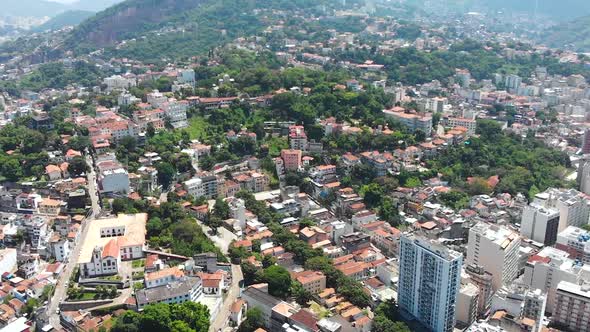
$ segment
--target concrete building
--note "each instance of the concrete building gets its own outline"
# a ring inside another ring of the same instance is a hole
[[[584,132],[582,144],[582,154],[590,154],[590,128],[586,128]]]
[[[560,216],[559,211],[536,204],[532,204],[525,207],[522,214],[520,233],[525,237],[545,245],[552,245],[556,242],[559,225]]]
[[[492,284],[493,280],[492,274],[488,272],[481,266],[472,264],[465,267],[465,273],[469,276],[468,280],[478,288],[479,292],[477,313],[478,317],[485,316],[489,313],[490,308],[491,304],[492,296],[494,292]]]
[[[442,120],[443,125],[446,127],[454,128],[455,127],[463,127],[467,129],[467,133],[470,137],[471,136],[475,135],[477,127],[477,121],[473,119],[462,118],[452,117],[444,117]]]
[[[264,323],[266,328],[270,329],[272,324],[271,319],[273,312],[273,308],[281,302],[281,301],[268,293],[268,284],[259,284],[255,285],[252,285],[242,292],[242,297],[250,308],[256,307],[260,309]]]
[[[494,294],[492,301],[492,312],[503,311],[515,318],[523,319],[527,318],[534,321],[531,332],[536,332],[540,331],[545,311],[545,307],[547,299],[546,294],[542,291],[538,289],[532,289],[524,285],[518,284],[513,284],[503,287]]]
[[[402,109],[398,108],[394,108],[390,110],[382,110],[385,116],[393,119],[400,122],[403,125],[410,131],[413,132],[419,130],[425,133],[427,137],[431,136],[432,132],[432,117],[428,115],[422,115],[407,113]]]
[[[590,195],[590,159],[584,158],[586,159],[581,160],[578,169],[577,177],[577,181],[579,186],[579,190],[584,193],[588,195]]]
[[[492,288],[496,290],[511,282],[517,277],[518,271],[519,249],[521,240],[519,235],[508,228],[507,227],[485,223],[478,223],[470,229],[468,243],[466,264],[471,265],[478,265],[488,272],[492,275]]]
[[[289,127],[289,142],[291,150],[298,150],[307,151],[308,145],[308,139],[303,126],[294,125]]]
[[[177,267],[172,267],[152,272],[146,273],[144,277],[144,282],[147,289],[156,287],[165,286],[173,282],[180,281],[184,276],[184,272]]]
[[[558,211],[560,216],[558,230],[559,233],[569,226],[575,226],[579,227],[588,224],[590,213],[590,201],[586,195],[574,189],[562,189],[550,188],[544,192],[536,195],[533,201],[533,204],[537,204],[546,208],[554,209]]]
[[[477,316],[479,298],[480,294],[477,286],[469,282],[462,285],[457,297],[456,312],[456,319],[458,324],[465,326],[469,326],[476,320]]]
[[[581,264],[569,258],[567,253],[552,247],[545,247],[537,254],[531,257],[527,263],[524,274],[522,278],[523,283],[533,289],[540,289],[547,294],[547,305],[546,309],[548,313],[552,313],[555,309],[555,291],[558,284],[562,281],[577,283],[581,280],[586,279],[590,277],[590,267]]]
[[[14,273],[17,269],[17,250],[14,248],[8,248],[0,250],[0,275],[7,273]]]
[[[281,158],[283,162],[284,168],[284,170],[289,171],[296,171],[300,168],[302,167],[302,151],[298,149],[296,150],[290,149],[292,150],[282,150],[281,153]]]
[[[555,247],[568,253],[571,259],[582,261],[585,264],[590,264],[590,232],[574,226],[570,226],[558,234]]]
[[[300,283],[305,290],[312,294],[316,294],[322,292],[326,287],[326,276],[322,272],[316,271],[305,271],[298,274],[295,279]]]
[[[136,292],[137,310],[142,311],[146,305],[158,303],[176,304],[190,301],[193,302],[199,302],[199,300],[202,296],[203,292],[201,279],[197,277],[184,277],[180,280],[171,282],[164,286],[157,287],[139,290]]]
[[[580,285],[576,283],[562,281],[557,285],[556,294],[556,301],[555,310],[552,317],[554,322],[559,326],[567,327],[568,331],[590,332],[590,286],[587,284]]]
[[[462,260],[462,255],[428,239],[405,233],[401,238],[400,247],[398,302],[400,308],[426,326],[430,330],[439,332],[454,331],[457,296],[459,291]]]

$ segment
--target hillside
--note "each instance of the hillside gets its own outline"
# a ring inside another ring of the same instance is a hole
[[[64,43],[64,49],[74,51],[78,54],[90,52],[104,47],[107,54],[155,61],[167,57],[184,57],[206,52],[213,47],[240,36],[249,35],[265,27],[267,17],[259,13],[264,10],[277,9],[288,10],[292,12],[299,10],[313,10],[324,4],[331,5],[335,2],[327,0],[167,0],[127,0],[104,11],[78,25]],[[124,40],[125,45],[117,45]]]
[[[47,30],[56,30],[62,28],[66,26],[73,26],[77,25],[95,14],[96,13],[91,11],[75,10],[71,10],[59,14],[53,17],[49,20],[43,24],[33,29],[34,32],[46,31]]]
[[[564,48],[565,47],[578,51],[585,52],[590,52],[590,15],[565,23],[557,26],[553,28],[544,35],[543,42],[552,47]]]

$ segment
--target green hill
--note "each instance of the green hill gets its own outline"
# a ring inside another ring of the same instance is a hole
[[[314,10],[325,4],[332,6],[334,2],[329,0],[127,0],[99,13],[78,25],[64,43],[64,49],[74,51],[79,54],[103,48],[107,54],[150,60],[181,56],[185,57],[206,52],[211,48],[240,36],[247,36],[266,27],[266,17],[260,14],[259,10],[280,9],[292,12],[299,10]],[[122,41],[126,41],[125,46],[113,47]]]
[[[548,31],[544,36],[542,41],[551,47],[572,49],[577,51],[586,52],[590,52],[590,15],[588,15],[577,19],[557,26]]]
[[[90,11],[74,10],[64,12],[53,17],[50,20],[32,30],[35,32],[50,30],[55,30],[60,29],[66,26],[73,26],[77,25],[95,14],[95,12]]]

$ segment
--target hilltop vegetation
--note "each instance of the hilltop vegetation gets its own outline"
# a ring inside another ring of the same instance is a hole
[[[264,18],[258,11],[272,9],[295,10],[302,8],[313,10],[323,4],[331,4],[326,0],[315,1],[307,0],[286,1],[256,0],[249,1],[229,0],[214,1],[210,0],[127,0],[102,12],[80,24],[65,41],[65,49],[74,50],[78,53],[84,53],[103,47],[112,47],[122,41],[129,41],[123,46],[106,50],[117,55],[151,60],[181,54],[186,56],[200,54],[228,40],[241,36],[251,35],[265,26]]]

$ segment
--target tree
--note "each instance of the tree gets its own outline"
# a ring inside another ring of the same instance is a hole
[[[489,194],[491,192],[491,188],[487,180],[480,177],[475,177],[474,179],[473,177],[467,187],[467,190],[470,195],[472,195]]]
[[[89,167],[86,161],[83,157],[77,156],[79,157],[75,157],[69,162],[68,167],[68,171],[71,175],[75,176],[79,176],[88,172],[89,171]]]
[[[372,183],[361,188],[361,193],[363,196],[363,200],[366,205],[371,208],[378,206],[382,200],[383,196],[383,188],[376,183]]]
[[[269,293],[274,296],[285,299],[289,295],[290,291],[291,283],[291,277],[288,271],[284,267],[277,265],[273,265],[264,270],[263,275],[264,282],[269,283]]]
[[[206,331],[209,329],[210,321],[210,315],[208,307],[200,303],[188,301],[181,304],[172,305],[170,309],[171,313],[172,319],[179,321],[185,322],[187,326],[196,331]]]
[[[230,218],[230,208],[228,204],[225,200],[219,198],[217,199],[216,199],[214,207],[212,212],[213,216],[215,216],[221,219],[221,220],[225,220]]]
[[[140,323],[141,315],[135,311],[129,310],[122,315],[117,318],[111,330],[113,332],[140,332]]]
[[[302,284],[296,281],[293,281],[291,288],[291,293],[297,303],[301,305],[304,305],[311,301],[313,297],[311,293],[303,288]]]
[[[246,319],[242,322],[237,331],[238,332],[254,332],[256,329],[265,327],[265,324],[262,312],[258,307],[254,307],[247,310]]]
[[[146,332],[152,332],[167,331],[169,326],[170,326],[171,320],[170,305],[163,303],[157,303],[159,304],[149,305],[145,307],[141,315],[140,323],[141,331]]]
[[[175,169],[174,168],[170,163],[166,162],[159,162],[156,166],[156,167],[158,174],[158,180],[161,185],[165,188],[168,188],[172,182],[176,173]]]
[[[148,123],[146,130],[146,134],[147,138],[151,138],[155,136],[156,133],[154,125],[150,122],[151,123]]]

